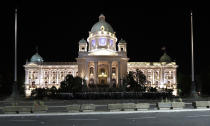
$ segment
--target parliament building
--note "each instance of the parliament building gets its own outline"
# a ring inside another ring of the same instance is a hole
[[[30,96],[32,90],[36,88],[49,88],[53,86],[59,88],[60,84],[64,79],[67,74],[71,74],[74,76],[79,76],[86,80],[87,84],[107,84],[111,85],[115,84],[117,85],[122,84],[123,79],[129,71],[136,71],[137,68],[142,71],[145,75],[147,79],[146,86],[156,87],[158,89],[166,88],[169,89],[174,89],[173,94],[177,96],[177,67],[176,62],[172,62],[170,57],[165,53],[161,57],[159,62],[129,62],[127,55],[126,41],[122,39],[120,40],[117,39],[114,31],[110,24],[105,21],[105,16],[100,14],[98,22],[94,24],[89,33],[89,37],[85,40],[86,39],[80,39],[79,44],[78,57],[76,58],[77,62],[45,62],[41,56],[37,53],[32,56],[30,60],[24,65],[25,71],[25,90],[26,96]]]

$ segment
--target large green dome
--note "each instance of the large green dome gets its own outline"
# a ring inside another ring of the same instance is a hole
[[[92,33],[99,31],[101,31],[102,26],[103,26],[103,30],[106,31],[113,33],[114,33],[114,31],[110,24],[105,21],[105,17],[102,13],[99,17],[99,22],[98,22],[92,26],[94,27],[91,28],[91,32],[94,32]]]
[[[32,62],[43,62],[43,58],[37,53],[33,55],[30,60]]]

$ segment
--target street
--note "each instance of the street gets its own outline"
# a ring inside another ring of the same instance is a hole
[[[209,111],[195,111],[193,112],[177,112],[145,113],[131,113],[111,114],[113,113],[107,114],[103,114],[71,115],[51,115],[41,116],[37,115],[29,116],[10,116],[8,117],[0,116],[0,126],[36,126],[40,125],[47,126],[188,126],[209,126],[210,124],[210,115]]]

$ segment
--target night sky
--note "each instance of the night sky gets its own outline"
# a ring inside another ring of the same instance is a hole
[[[190,74],[191,65],[190,34],[190,9],[192,9],[194,13],[194,26],[195,62],[196,74],[199,74],[208,64],[208,54],[209,48],[208,44],[210,41],[209,33],[210,25],[210,12],[208,8],[169,8],[165,7],[155,8],[148,6],[123,6],[119,5],[115,6],[107,6],[107,4],[90,5],[52,2],[47,3],[32,1],[20,1],[16,2],[11,2],[7,3],[1,17],[1,36],[1,65],[0,74],[6,76],[13,77],[14,61],[14,12],[16,6],[18,9],[18,71],[19,79],[24,77],[24,71],[23,66],[25,63],[36,51],[35,47],[39,46],[39,54],[43,57],[44,61],[68,61],[76,61],[75,59],[78,55],[78,43],[80,39],[88,37],[88,33],[93,25],[98,21],[98,17],[102,12],[105,16],[107,21],[113,28],[119,41],[122,38],[127,41],[127,50],[130,61],[149,62],[149,61],[153,62],[158,61],[163,52],[161,49],[165,45],[167,53],[172,59],[176,61],[179,66],[178,71],[186,74]]]

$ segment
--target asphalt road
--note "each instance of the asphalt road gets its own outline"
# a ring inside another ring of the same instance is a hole
[[[119,114],[97,114],[77,115],[63,115],[39,116],[19,116],[1,117],[0,115],[0,126],[209,126],[210,124],[210,111],[199,111],[195,112],[177,112],[145,113],[131,113],[127,114],[123,113]]]

